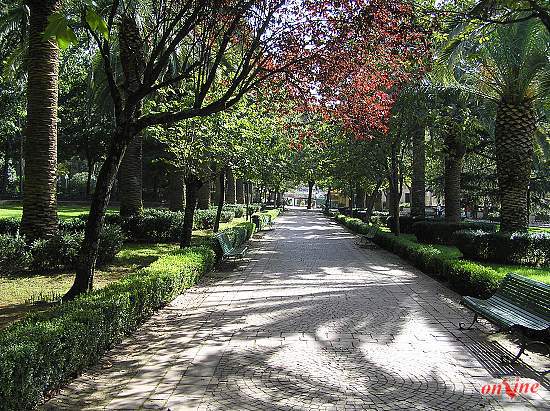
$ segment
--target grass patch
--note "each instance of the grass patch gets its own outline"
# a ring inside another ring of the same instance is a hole
[[[59,299],[72,285],[74,278],[74,272],[61,272],[63,273],[23,275],[5,278],[0,277],[0,330],[28,313],[44,310],[47,306],[35,303],[41,301],[51,302]],[[163,255],[177,250],[179,246],[171,244],[126,244],[116,257],[112,264],[96,270],[94,280],[94,288],[100,289],[123,278],[127,275],[151,264]]]
[[[81,215],[89,214],[89,205],[71,204],[66,204],[64,205],[58,205],[58,217],[61,219],[65,219],[77,217]],[[21,218],[23,208],[21,204],[9,204],[0,206],[0,218]],[[109,207],[108,212],[118,212],[118,208]]]

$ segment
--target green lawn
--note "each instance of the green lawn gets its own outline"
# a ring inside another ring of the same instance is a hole
[[[59,218],[64,219],[77,217],[80,215],[89,213],[89,206],[85,205],[69,204],[64,205],[59,205],[58,210],[58,214]],[[0,205],[0,218],[21,218],[22,212],[22,204],[11,204],[7,205]],[[110,207],[108,212],[118,212],[118,208],[114,208]]]
[[[24,275],[13,277],[0,277],[0,329],[23,316],[29,312],[43,310],[44,306],[36,305],[36,301],[56,301],[71,287],[74,277],[74,272],[62,272],[60,273]],[[126,244],[116,257],[113,263],[96,271],[94,279],[94,288],[101,288],[125,276],[151,264],[164,254],[177,250],[179,246],[175,244]],[[195,230],[193,234],[193,244],[201,244],[212,234],[212,230]],[[228,223],[222,223],[220,228],[224,229],[245,222],[245,218],[237,218]],[[71,210],[78,210],[78,213],[87,212],[86,208],[73,208]],[[65,218],[72,216],[64,213]]]

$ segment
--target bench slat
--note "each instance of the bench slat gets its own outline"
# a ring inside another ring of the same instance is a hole
[[[508,328],[514,325],[519,325],[535,331],[550,331],[550,285],[542,283],[511,273],[506,276],[496,293],[488,299],[483,300],[472,297],[463,297],[462,302],[468,307],[477,312],[486,318],[502,326]]]

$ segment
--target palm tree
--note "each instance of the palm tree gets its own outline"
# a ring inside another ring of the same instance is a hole
[[[50,236],[57,231],[56,173],[57,163],[57,117],[58,95],[58,47],[54,39],[44,39],[44,33],[48,24],[48,17],[57,11],[61,4],[61,0],[26,0],[30,13],[27,58],[28,75],[27,98],[27,114],[26,137],[24,147],[26,166],[21,231],[29,240]]]
[[[235,204],[236,202],[236,180],[232,169],[230,166],[227,170],[227,174],[226,176],[227,180],[226,185],[227,186],[226,191],[227,191],[226,196],[226,203],[229,204]]]
[[[143,139],[141,134],[138,134],[129,145],[125,153],[119,168],[118,174],[120,207],[120,214],[124,216],[140,215],[143,211],[142,192],[142,149]]]
[[[497,103],[497,109],[495,125],[495,147],[501,211],[501,232],[526,231],[529,224],[528,208],[528,192],[532,168],[533,148],[533,139],[537,121],[537,103],[547,100],[550,87],[550,61],[548,57],[548,48],[550,44],[549,34],[539,22],[533,20],[499,27],[486,34],[482,41],[463,42],[456,55],[461,56],[464,67],[476,92],[480,92]]]

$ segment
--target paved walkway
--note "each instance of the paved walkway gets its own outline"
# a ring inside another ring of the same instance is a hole
[[[252,243],[251,261],[240,271],[214,273],[147,322],[137,333],[108,354],[100,364],[76,380],[46,405],[45,409],[146,409],[179,410],[196,409],[249,410],[416,409],[542,409],[550,404],[548,380],[543,380],[539,393],[512,400],[480,395],[483,384],[501,382],[503,375],[535,376],[528,366],[500,366],[499,356],[503,346],[489,342],[488,327],[467,332],[457,331],[456,323],[472,318],[458,303],[457,295],[384,250],[357,248],[352,234],[317,213],[291,210],[278,220],[277,228]],[[522,377],[523,382],[536,382]]]

